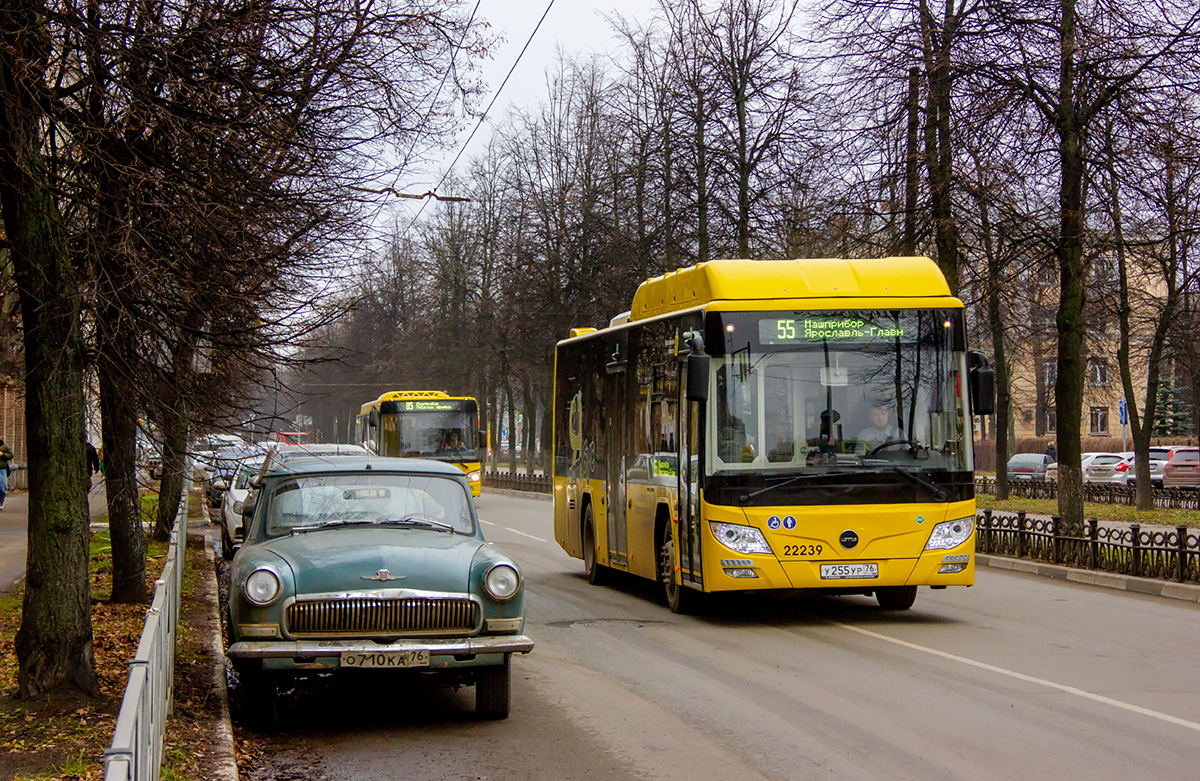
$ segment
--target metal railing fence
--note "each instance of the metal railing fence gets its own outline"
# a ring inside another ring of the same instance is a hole
[[[166,720],[172,709],[175,650],[186,548],[188,504],[191,482],[185,478],[181,505],[175,520],[164,568],[155,586],[154,594],[135,656],[130,662],[127,685],[117,719],[112,744],[104,751],[105,781],[155,781],[159,780],[164,748]]]
[[[995,554],[1117,574],[1187,583],[1200,583],[1200,533],[1190,531],[1186,525],[1144,528],[1135,522],[1126,526],[1103,526],[1095,519],[1088,519],[1079,534],[1068,534],[1058,514],[1048,518],[1029,518],[1024,511],[1002,515],[986,509],[977,513],[976,551],[980,553]]]
[[[527,475],[522,473],[492,472],[486,472],[483,481],[483,487],[543,493],[552,493],[552,477],[545,475]]]
[[[1084,501],[1131,506],[1136,502],[1135,487],[1115,484],[1097,483],[1083,483]],[[1200,489],[1180,487],[1153,488],[1154,507],[1168,509],[1200,509]],[[1039,499],[1058,499],[1058,482],[1039,480],[1017,480],[1009,479],[1009,496]],[[977,493],[995,494],[995,477],[975,475],[975,487]]]

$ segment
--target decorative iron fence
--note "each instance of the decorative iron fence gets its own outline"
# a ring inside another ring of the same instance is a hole
[[[1002,515],[985,508],[977,514],[976,550],[980,553],[995,554],[1117,574],[1192,583],[1200,582],[1200,533],[1190,532],[1187,526],[1144,528],[1135,522],[1126,527],[1101,526],[1096,519],[1088,519],[1080,535],[1067,534],[1059,517],[1029,519],[1024,511]]]
[[[1084,501],[1133,506],[1136,500],[1135,487],[1113,484],[1083,483]],[[1200,489],[1171,487],[1153,489],[1154,507],[1172,509],[1200,509]],[[1058,482],[1039,480],[1010,480],[1008,484],[1010,496],[1040,499],[1057,499]],[[995,478],[977,475],[975,479],[976,492],[995,495]]]
[[[484,487],[542,493],[552,493],[552,478],[545,475],[537,475],[515,474],[503,472],[487,472],[484,476],[483,483]]]
[[[175,520],[164,568],[156,584],[153,598],[135,656],[129,663],[129,677],[116,723],[112,745],[104,751],[106,781],[157,781],[160,776],[167,716],[172,712],[172,698],[175,648],[186,546],[188,505],[190,481],[185,481],[180,509]]]

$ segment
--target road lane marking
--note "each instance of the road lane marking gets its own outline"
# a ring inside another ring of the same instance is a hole
[[[497,525],[493,522],[491,522],[486,520],[480,519],[480,522],[487,525],[492,526]]]
[[[510,527],[505,527],[507,530],[519,535],[544,543],[549,541],[542,538],[514,529]]]
[[[836,626],[897,645],[1026,682],[1035,684],[1128,711],[1160,720],[1196,731],[1200,731],[1200,724],[1163,713],[1089,692],[1078,688],[1035,677],[928,647],[912,643],[857,627],[834,621]]]

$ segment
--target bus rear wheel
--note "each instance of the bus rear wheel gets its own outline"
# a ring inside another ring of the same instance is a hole
[[[917,586],[904,586],[900,587],[883,587],[875,590],[875,595],[880,608],[887,610],[907,610],[914,604],[917,592]]]
[[[675,552],[673,524],[668,522],[665,528],[662,545],[660,549],[659,564],[660,581],[664,587],[667,605],[673,613],[682,614],[690,612],[694,609],[699,596],[685,587],[675,579]]]
[[[602,586],[606,578],[606,568],[597,563],[597,549],[592,505],[588,504],[584,511],[582,541],[582,551],[586,577],[589,584]]]

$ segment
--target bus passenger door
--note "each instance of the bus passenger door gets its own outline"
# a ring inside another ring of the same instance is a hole
[[[678,558],[682,582],[699,588],[703,588],[703,578],[701,548],[700,487],[700,476],[703,460],[704,403],[688,401],[686,391],[686,362],[680,364],[680,387],[679,456]]]
[[[626,569],[628,565],[626,498],[626,474],[628,451],[626,446],[628,418],[626,387],[629,377],[623,357],[627,342],[618,347],[613,353],[613,360],[607,366],[605,397],[607,452],[606,469],[607,541],[610,566]]]

